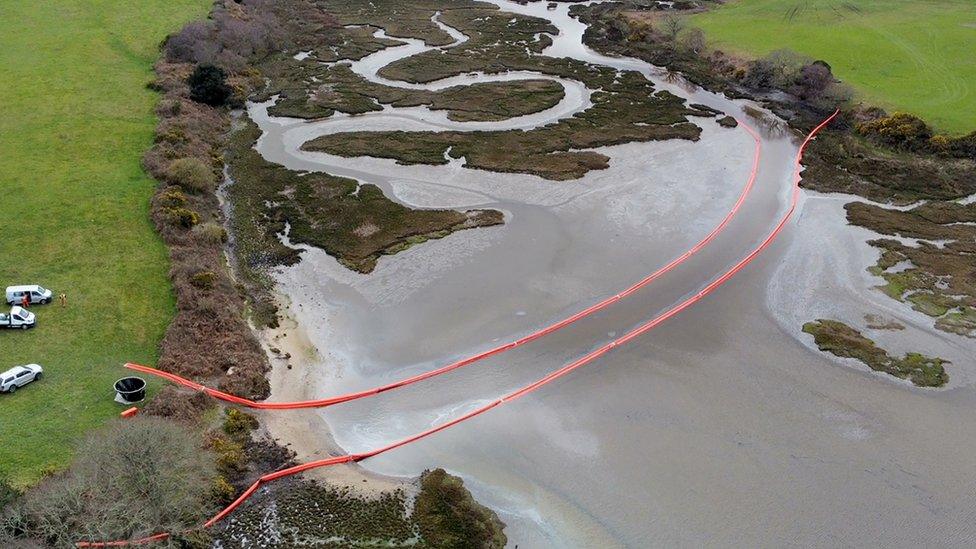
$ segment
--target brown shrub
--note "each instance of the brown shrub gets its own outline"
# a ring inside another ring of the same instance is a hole
[[[213,400],[203,392],[182,390],[173,386],[166,386],[143,408],[143,413],[153,416],[164,417],[188,423],[197,421],[202,413],[214,405]]]
[[[140,537],[161,531],[180,531],[197,524],[213,510],[209,493],[199,487],[209,485],[214,475],[211,454],[201,450],[201,440],[196,434],[174,422],[147,417],[116,422],[93,434],[81,448],[68,471],[44,481],[23,497],[19,510],[23,519],[21,537],[39,538],[56,547],[73,547],[75,542]]]
[[[213,191],[215,182],[214,173],[211,166],[196,157],[178,158],[171,162],[167,169],[167,180],[172,184],[179,185],[189,191],[200,193]]]
[[[250,369],[239,369],[221,379],[219,386],[223,391],[253,399],[262,399],[267,398],[270,394],[270,385],[264,374],[266,372]]]
[[[246,5],[217,1],[212,21],[188,25],[178,40],[171,39],[166,46],[167,57],[154,65],[156,77],[151,87],[165,94],[155,112],[160,118],[153,147],[144,155],[143,164],[149,174],[168,185],[160,186],[152,205],[152,217],[157,229],[169,248],[171,264],[170,278],[176,294],[178,313],[172,321],[160,346],[158,368],[219,385],[245,397],[265,398],[270,390],[263,374],[270,368],[266,357],[244,318],[245,306],[226,269],[222,247],[228,236],[220,223],[222,215],[214,192],[219,173],[224,136],[229,126],[229,115],[225,112],[190,100],[187,80],[199,58],[193,57],[209,48],[208,41],[219,41],[215,56],[222,49],[241,55],[251,47],[253,34],[242,37],[235,34],[236,30],[256,28],[249,24],[241,27],[239,21],[284,9],[275,3],[251,3]],[[163,415],[182,415],[200,402],[175,391],[163,391],[152,405]],[[259,82],[251,70],[228,80],[241,89]],[[232,368],[234,372],[231,381],[220,381]],[[221,59],[229,62],[237,60],[228,54]]]
[[[228,241],[228,234],[225,228],[217,222],[206,222],[194,227],[193,232],[194,236],[199,240],[201,244],[208,245],[221,245]]]

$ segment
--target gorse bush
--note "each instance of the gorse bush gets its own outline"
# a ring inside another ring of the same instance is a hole
[[[189,77],[187,81],[190,91],[190,98],[197,102],[216,107],[223,106],[231,96],[233,90],[227,83],[227,73],[222,69],[213,65],[198,65]]]
[[[218,475],[213,482],[211,486],[211,495],[214,501],[222,505],[227,505],[234,501],[238,492],[233,485],[222,475]]]
[[[247,470],[247,459],[242,445],[225,437],[219,436],[213,436],[210,441],[210,447],[217,454],[216,462],[218,471],[226,477],[235,477]]]
[[[212,289],[218,279],[217,273],[208,270],[206,271],[201,271],[194,274],[190,277],[190,284],[196,288],[201,289]]]
[[[187,196],[183,192],[181,188],[176,186],[172,186],[163,190],[157,195],[157,199],[162,206],[172,208],[185,206],[188,202]]]
[[[932,131],[924,121],[917,117],[907,113],[897,112],[889,116],[883,117],[859,124],[856,129],[862,134],[874,140],[886,145],[907,150],[919,150],[927,147],[932,136]]]
[[[175,185],[179,185],[186,190],[196,192],[204,192],[213,191],[215,180],[213,169],[205,162],[197,158],[190,157],[188,158],[180,158],[171,162],[167,169],[166,175],[168,182]]]
[[[223,426],[223,431],[235,440],[242,442],[250,439],[250,433],[259,427],[258,420],[253,416],[247,413],[234,408],[226,408],[225,413],[226,417]]]
[[[191,228],[199,222],[199,214],[193,210],[183,207],[168,207],[163,210],[168,220],[171,224],[180,226],[186,228]]]

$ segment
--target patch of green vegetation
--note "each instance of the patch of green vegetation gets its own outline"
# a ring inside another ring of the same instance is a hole
[[[686,106],[683,100],[667,92],[655,92],[653,85],[637,72],[627,72],[601,90],[592,94],[593,107],[572,117],[544,127],[526,131],[518,130],[495,132],[354,132],[322,136],[304,144],[302,148],[346,156],[369,156],[395,159],[404,164],[447,164],[446,155],[456,159],[465,158],[467,167],[500,172],[527,173],[554,180],[566,180],[580,177],[590,170],[607,168],[608,157],[587,149],[630,142],[682,138],[696,141],[701,129],[687,121],[687,116],[699,112]]]
[[[969,0],[861,0],[857,2],[798,2],[794,0],[737,0],[692,17],[689,24],[703,29],[713,47],[755,57],[786,48],[829,62],[835,75],[854,86],[866,102],[887,108],[912,112],[931,122],[942,131],[964,133],[973,131],[976,96],[971,91],[976,75],[976,63],[972,63],[972,45],[976,39],[976,4]]]
[[[346,133],[321,137],[306,145],[310,150],[322,150],[345,156],[370,156],[395,159],[404,163],[445,164],[448,148],[452,158],[465,158],[467,167],[494,171],[528,173],[555,180],[579,178],[589,170],[606,168],[608,157],[586,149],[635,141],[678,138],[697,140],[701,129],[686,120],[688,116],[715,116],[715,111],[685,105],[682,99],[665,92],[658,92],[642,75],[584,63],[577,60],[536,55],[549,43],[540,33],[556,31],[547,20],[504,13],[481,4],[448,4],[429,0],[385,1],[375,3],[360,1],[327,4],[344,24],[388,25],[390,10],[409,9],[412,14],[403,35],[425,39],[432,44],[444,44],[446,35],[431,19],[436,13],[442,22],[462,31],[470,39],[457,46],[420,53],[381,68],[384,78],[422,83],[470,72],[500,73],[512,70],[536,71],[580,81],[596,91],[592,96],[594,107],[568,120],[532,131],[482,132],[408,132]],[[334,110],[355,113],[381,109],[380,104],[399,106],[427,104],[450,111],[455,120],[494,120],[541,110],[558,102],[553,82],[498,83],[445,90],[433,93],[384,87],[366,82],[343,66],[325,67],[316,62],[295,62],[279,58],[266,71],[274,75],[269,86],[258,98],[280,95],[277,104],[270,109],[271,114],[304,117],[330,116]]]
[[[839,192],[858,195],[877,202],[893,202],[899,204],[908,204],[921,200],[949,200],[963,197],[976,193],[976,164],[972,160],[945,158],[939,156],[914,154],[876,145],[853,133],[831,131],[822,133],[811,144],[804,158],[805,171],[802,186],[822,192]]]
[[[295,262],[298,252],[280,243],[277,235],[287,232],[291,242],[319,247],[350,268],[362,272],[372,271],[379,256],[398,252],[411,245],[433,238],[441,238],[457,230],[501,224],[503,219],[502,213],[494,210],[414,210],[388,199],[378,187],[353,180],[321,173],[299,173],[266,161],[252,148],[261,131],[249,121],[242,127],[237,129],[228,149],[229,170],[235,183],[228,189],[235,208],[233,222],[238,260],[245,272],[260,277],[265,267]]]
[[[460,479],[439,469],[424,473],[421,479],[421,488],[410,513],[406,495],[401,489],[371,497],[363,496],[348,488],[340,488],[305,480],[285,479],[267,485],[234,514],[232,519],[219,524],[212,537],[226,545],[233,545],[236,540],[248,539],[259,545],[289,546],[312,545],[316,547],[337,548],[371,546],[428,548],[432,549],[457,548],[489,549],[505,547],[506,539],[503,530],[504,526],[493,512],[474,501]]]
[[[277,94],[280,98],[268,109],[271,115],[310,119],[329,117],[336,111],[353,114],[382,110],[383,106],[406,107],[426,105],[435,110],[447,110],[449,119],[459,121],[493,121],[534,113],[553,107],[564,97],[562,85],[550,80],[528,80],[481,83],[468,86],[458,86],[436,91],[417,90],[391,87],[373,83],[352,72],[348,65],[329,66],[285,58],[268,70],[276,75],[258,98],[266,98]]]
[[[919,245],[913,246],[891,239],[871,240],[870,244],[883,251],[876,266],[868,270],[887,281],[880,288],[893,299],[910,302],[915,310],[938,319],[936,328],[972,337],[976,336],[976,326],[964,312],[976,307],[976,263],[971,259],[976,251],[976,226],[969,224],[976,214],[976,204],[963,205],[958,203],[934,201],[906,210],[897,210],[859,202],[845,205],[849,222],[886,235],[898,235],[922,240]],[[894,272],[887,271],[894,265],[905,261],[911,262],[908,268]],[[943,246],[934,245],[929,241],[941,241]]]
[[[976,334],[976,308],[972,307],[963,307],[959,309],[961,310],[950,312],[936,320],[936,327],[942,330],[949,332],[972,337],[972,334]]]
[[[167,1],[71,0],[54,3],[14,0],[4,3],[0,20],[0,167],[0,184],[9,198],[0,207],[4,228],[0,246],[0,285],[36,282],[68,295],[68,307],[37,306],[38,328],[24,333],[0,333],[1,371],[15,364],[38,362],[45,368],[45,379],[11,395],[1,394],[0,475],[19,488],[36,482],[44,472],[65,467],[72,457],[72,448],[85,434],[121,411],[113,401],[112,383],[124,373],[118,366],[127,361],[154,363],[158,345],[175,307],[167,276],[168,256],[149,219],[149,201],[156,184],[144,174],[139,161],[153,140],[155,94],[146,88],[161,40],[183,22],[205,14],[210,4],[204,0],[171,0]]]
[[[427,546],[439,548],[462,547],[495,548],[500,549],[506,546],[507,538],[503,532],[504,525],[493,511],[479,504],[465,488],[462,479],[448,474],[442,468],[426,472],[421,477],[421,491],[415,501],[413,517],[418,525],[421,536]]]
[[[451,36],[434,24],[431,20],[435,13],[484,7],[484,5],[470,0],[452,0],[448,2],[441,0],[321,0],[321,4],[344,25],[369,25],[376,28],[384,28],[389,36],[421,39],[430,45],[441,46],[449,44],[454,40]]]
[[[913,309],[929,316],[935,317],[939,317],[947,313],[950,309],[956,305],[955,301],[942,295],[926,292],[917,292],[910,295],[905,298],[912,304]]]
[[[902,379],[907,379],[917,386],[924,387],[937,387],[945,385],[948,381],[948,376],[943,366],[949,362],[939,358],[932,358],[916,353],[909,353],[903,358],[892,357],[885,350],[880,348],[871,340],[865,337],[857,330],[839,321],[820,319],[803,325],[803,331],[812,335],[819,349],[839,357],[858,359],[873,370],[884,372]]]

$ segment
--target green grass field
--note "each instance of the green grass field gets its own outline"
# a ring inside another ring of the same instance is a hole
[[[919,115],[940,130],[956,134],[967,133],[976,129],[976,0],[733,0],[726,5],[692,18],[691,24],[705,31],[711,47],[755,57],[784,47],[829,62],[838,77],[854,86],[866,103]]]
[[[155,119],[152,111],[158,96],[146,89],[161,39],[186,21],[206,14],[209,0],[63,0],[59,2],[12,0],[0,4],[0,188],[4,191],[0,207],[0,287],[21,283],[37,283],[68,294],[69,306],[64,310],[55,305],[35,307],[39,325],[34,331],[0,331],[0,371],[19,363],[38,362],[45,368],[45,378],[11,395],[0,393],[0,475],[21,486],[35,482],[46,470],[63,466],[70,460],[72,446],[89,430],[122,411],[113,401],[112,382],[123,375],[120,365],[127,360],[154,363],[159,341],[175,309],[167,277],[168,257],[147,216],[154,183],[141,170],[140,157],[151,143]]]

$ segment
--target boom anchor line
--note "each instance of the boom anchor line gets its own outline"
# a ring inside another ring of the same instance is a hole
[[[740,192],[736,201],[720,222],[704,237],[693,246],[666,264],[629,287],[565,318],[517,339],[420,374],[369,389],[321,399],[287,402],[259,402],[229,394],[171,373],[146,366],[129,363],[124,367],[143,373],[163,378],[179,385],[203,392],[214,398],[255,409],[279,410],[313,408],[322,408],[368,397],[424,381],[501,354],[555,332],[625,299],[682,264],[703,249],[723,232],[742,207],[754,187],[762,154],[762,141],[757,131],[744,121],[737,119],[739,126],[745,129],[754,142],[754,148],[751,169],[746,183]]]
[[[810,132],[803,141],[796,156],[789,207],[769,234],[749,253],[724,273],[712,281],[700,292],[631,330],[625,334],[552,372],[532,383],[496,399],[487,404],[444,423],[414,434],[393,443],[362,453],[341,455],[314,461],[279,470],[262,476],[233,502],[201,526],[205,528],[211,527],[229,515],[257,491],[263,484],[312,469],[353,462],[358,462],[415,442],[482,414],[498,406],[518,399],[595,360],[618,346],[628,343],[690,307],[734,277],[775,241],[795,212],[799,198],[799,187],[802,156],[807,146],[820,131],[836,118],[839,113],[839,108]],[[81,541],[76,543],[76,547],[87,548],[115,547],[147,544],[167,539],[173,534],[164,532],[138,539],[110,541]]]

